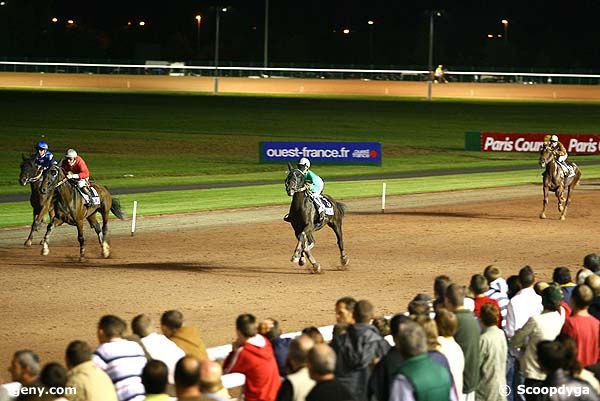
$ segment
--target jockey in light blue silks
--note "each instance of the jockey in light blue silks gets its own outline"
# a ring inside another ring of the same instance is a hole
[[[308,186],[308,193],[314,202],[317,207],[317,210],[320,216],[320,221],[322,221],[324,217],[325,213],[325,207],[322,200],[322,194],[324,186],[323,180],[316,174],[312,171],[310,169],[311,164],[309,158],[301,158],[299,161],[297,166],[299,170],[303,172],[306,183]]]

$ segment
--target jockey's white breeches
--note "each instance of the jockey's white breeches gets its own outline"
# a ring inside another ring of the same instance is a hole
[[[559,156],[558,159],[559,162],[565,162],[568,156],[569,155],[565,155],[563,156]]]
[[[82,187],[88,186],[88,179],[78,179],[77,182],[77,186],[80,188],[84,188]]]

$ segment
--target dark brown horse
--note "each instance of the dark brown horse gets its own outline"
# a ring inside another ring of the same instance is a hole
[[[66,223],[77,227],[80,250],[80,261],[84,261],[85,255],[83,228],[86,220],[95,231],[102,249],[102,256],[107,259],[110,255],[110,247],[107,240],[108,230],[108,219],[109,211],[120,219],[124,218],[118,200],[112,197],[106,188],[98,184],[93,184],[100,198],[100,204],[96,206],[86,207],[82,196],[76,187],[69,182],[63,169],[57,166],[53,166],[47,170],[41,183],[39,191],[43,194],[54,192],[53,206],[54,210],[54,216],[48,225],[46,233],[42,242],[42,255],[49,255],[48,241],[53,228]],[[96,218],[96,213],[100,213],[102,217],[102,228]]]
[[[40,187],[44,172],[43,167],[35,163],[35,156],[28,157],[22,156],[22,161],[20,168],[19,183],[24,186],[30,184],[31,189],[30,202],[33,209],[33,220],[29,235],[24,244],[27,248],[31,246],[34,232],[37,232],[39,227],[43,221],[46,214],[50,214],[50,220],[53,216],[52,199],[53,192],[46,194],[41,194]]]
[[[563,169],[556,160],[556,156],[553,150],[549,147],[545,145],[540,152],[539,165],[545,169],[543,176],[543,208],[540,214],[541,220],[546,218],[545,210],[548,204],[548,198],[549,192],[555,192],[558,202],[558,209],[561,214],[559,219],[564,220],[571,201],[571,193],[581,178],[581,171],[575,163],[570,163],[574,170],[575,174],[571,176],[565,177]]]
[[[292,196],[292,201],[289,212],[288,219],[294,230],[298,242],[292,257],[292,262],[305,265],[305,255],[312,264],[311,273],[320,273],[321,269],[320,265],[316,260],[310,251],[314,245],[315,242],[313,234],[327,224],[333,230],[337,239],[342,267],[348,266],[349,260],[344,248],[342,225],[346,208],[345,204],[336,201],[329,196],[325,195],[329,201],[333,206],[334,212],[334,216],[326,216],[325,222],[318,226],[315,226],[318,215],[313,202],[306,189],[304,175],[300,170],[288,165],[289,172],[285,182],[286,191],[289,196]]]

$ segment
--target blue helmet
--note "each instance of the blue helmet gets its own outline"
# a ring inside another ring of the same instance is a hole
[[[36,145],[36,149],[40,150],[38,149],[48,150],[49,148],[48,144],[44,141],[39,141]]]

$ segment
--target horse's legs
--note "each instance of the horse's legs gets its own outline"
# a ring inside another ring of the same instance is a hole
[[[567,189],[567,193],[565,202],[564,207],[562,213],[560,217],[561,220],[565,220],[568,206],[569,206],[571,199],[571,186],[568,186]]]
[[[559,186],[556,191],[556,193],[558,208],[559,212],[562,213],[564,209],[564,188],[561,186]]]
[[[294,263],[298,263],[299,261],[304,247],[305,235],[304,231],[303,231],[298,234],[297,235],[298,241],[291,260]]]
[[[39,224],[37,220],[38,219],[38,215],[37,215],[34,210],[33,215],[33,220],[30,231],[29,235],[26,240],[24,244],[24,246],[29,247],[32,245],[33,233],[38,230]]]
[[[343,267],[348,265],[349,259],[346,253],[344,248],[343,235],[342,225],[341,221],[333,223],[332,221],[329,225],[333,230],[336,236],[337,240],[338,247],[340,251],[340,257],[341,263]]]
[[[63,224],[63,222],[55,217],[53,217],[47,227],[47,229],[43,239],[41,243],[42,247],[41,255],[46,256],[49,254],[49,239],[51,234],[54,227],[57,227]]]
[[[107,258],[110,256],[110,248],[106,240],[105,234],[103,229],[98,222],[95,214],[88,216],[87,220],[96,233],[97,234],[99,243],[102,249],[102,257]]]
[[[544,219],[546,218],[545,211],[548,204],[548,199],[549,191],[548,187],[544,182],[543,185],[543,208],[541,212],[539,217],[542,219]]]
[[[85,261],[85,241],[83,231],[83,223],[79,221],[77,223],[78,240],[80,245],[80,252],[79,261],[81,262]]]

